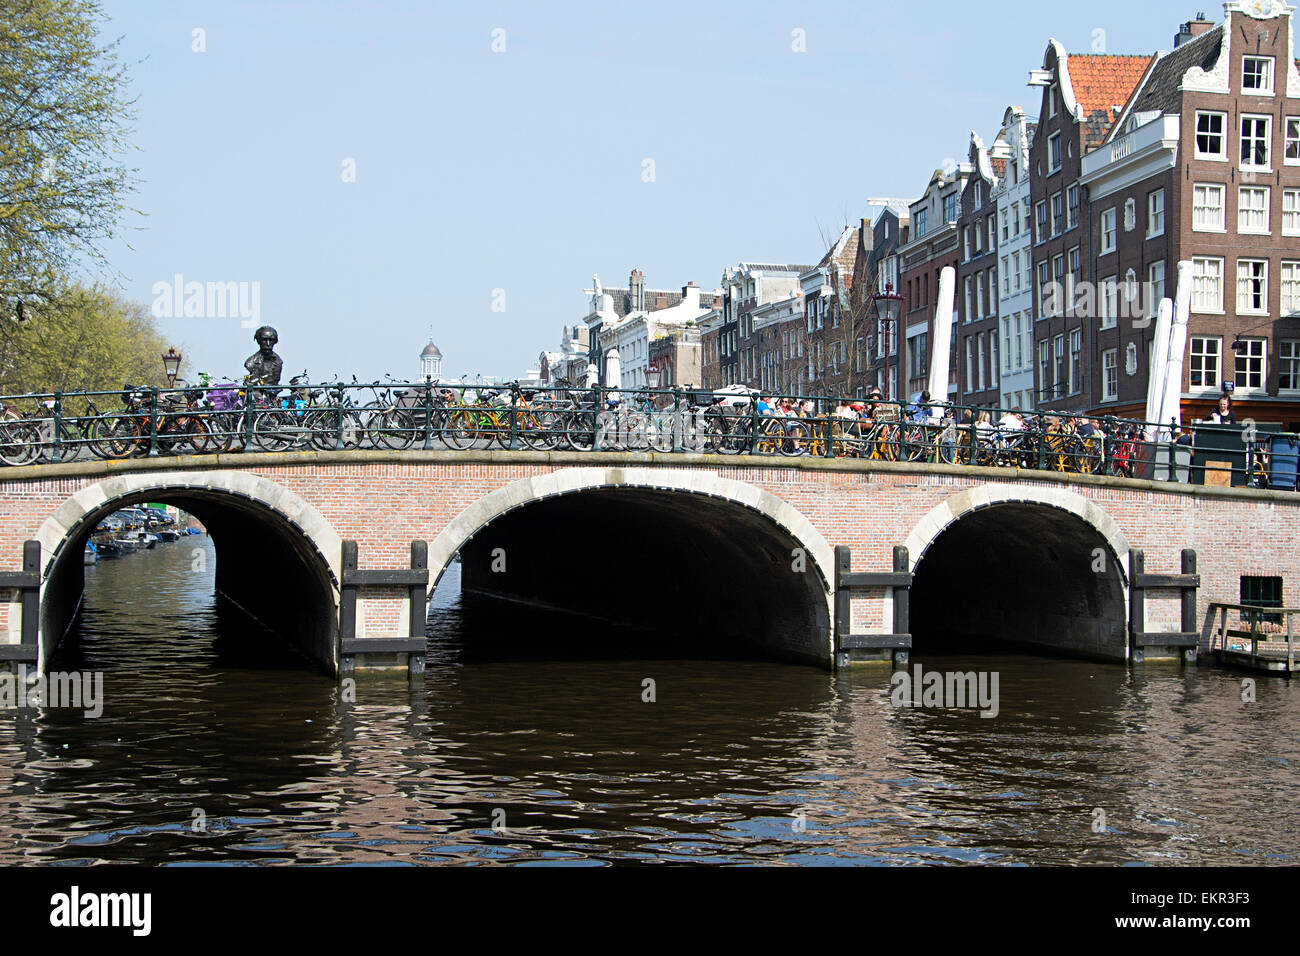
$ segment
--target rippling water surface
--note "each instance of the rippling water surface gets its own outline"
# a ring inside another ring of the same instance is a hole
[[[1280,679],[1259,679],[1256,703],[1242,703],[1239,674],[1152,666],[1145,670],[1029,656],[915,657],[928,669],[998,671],[1001,712],[987,720],[973,710],[894,709],[883,669],[859,669],[837,676],[811,668],[749,661],[491,661],[464,653],[491,643],[493,634],[466,632],[454,574],[436,599],[429,625],[434,652],[425,678],[358,677],[355,704],[342,700],[338,685],[284,654],[275,668],[243,666],[223,652],[213,588],[209,539],[199,537],[89,568],[82,627],[53,668],[103,671],[105,704],[98,720],[70,710],[0,712],[0,862],[88,863],[105,862],[253,864],[331,862],[599,864],[620,861],[707,861],[737,863],[1296,863],[1300,833],[1293,807],[1300,747],[1300,691]],[[645,679],[654,680],[655,701],[643,701]],[[197,547],[208,570],[194,571]]]

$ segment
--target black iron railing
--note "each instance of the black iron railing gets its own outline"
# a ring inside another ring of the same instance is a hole
[[[735,385],[721,390],[680,389],[534,388],[515,383],[488,386],[415,382],[309,384],[301,377],[287,387],[226,383],[164,389],[127,386],[115,392],[62,392],[0,396],[0,461],[11,466],[85,460],[244,452],[502,448],[531,450],[634,451],[789,457],[806,456],[1012,468],[1149,479],[1296,489],[1295,435],[1258,433],[1253,429],[1194,428],[1177,442],[1169,429],[1138,421],[946,404],[929,405],[798,395],[759,395]]]

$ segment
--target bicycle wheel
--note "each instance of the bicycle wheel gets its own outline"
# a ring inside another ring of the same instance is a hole
[[[148,450],[148,434],[141,435],[142,420],[130,415],[122,415],[107,419],[100,444],[105,453],[106,458],[123,458],[136,457],[146,454]]]
[[[938,458],[941,463],[962,465],[967,463],[969,448],[968,444],[962,441],[963,435],[955,434],[940,439],[938,446]]]
[[[536,409],[526,408],[520,410],[518,416],[518,436],[521,443],[527,448],[533,450],[544,450],[550,447],[550,437],[549,430],[544,423],[542,417],[545,413]]]
[[[557,448],[583,451],[591,450],[596,427],[595,413],[587,412],[570,412],[562,417],[559,427],[562,433],[556,435]]]
[[[360,414],[354,409],[321,409],[310,413],[306,420],[306,424],[311,430],[310,444],[317,449],[325,451],[334,450],[340,438],[344,449],[351,449],[359,446],[365,434]]]
[[[1078,454],[1075,460],[1077,469],[1081,474],[1097,474],[1101,469],[1103,453],[1101,439],[1094,437],[1090,437],[1079,442]]]
[[[210,431],[205,420],[198,415],[186,414],[169,419],[166,426],[172,439],[173,451],[178,454],[187,452],[202,453],[208,448]]]
[[[470,410],[462,408],[455,411],[449,416],[442,434],[442,439],[450,448],[461,450],[470,448],[477,437],[476,414]]]
[[[805,455],[811,440],[811,431],[806,422],[798,420],[791,420],[783,422],[785,437],[779,447],[781,454],[791,457]]]
[[[379,413],[371,422],[368,431],[373,447],[393,450],[402,450],[410,447],[415,440],[415,432],[405,411],[397,408],[389,408]]]
[[[716,453],[723,454],[736,454],[748,445],[747,439],[742,439],[738,436],[734,426],[729,425],[726,417],[719,415],[709,417],[706,432],[709,447]]]
[[[0,461],[7,465],[18,466],[28,464],[37,458],[41,452],[40,430],[32,423],[20,421],[0,422]]]
[[[293,417],[286,410],[270,409],[257,412],[252,422],[252,444],[261,450],[269,452],[276,452],[286,450],[294,444],[294,434],[291,430],[295,424]]]
[[[783,423],[778,418],[759,421],[759,436],[754,446],[755,454],[773,455],[778,453],[786,438],[786,434]]]
[[[902,451],[899,428],[895,425],[886,425],[881,427],[872,445],[871,452],[869,457],[876,460],[896,461],[901,457]]]

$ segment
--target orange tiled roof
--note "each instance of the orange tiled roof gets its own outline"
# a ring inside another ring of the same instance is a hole
[[[1140,81],[1146,70],[1155,57],[1151,55],[1119,55],[1069,54],[1067,62],[1069,75],[1075,98],[1082,108],[1085,120],[1098,112],[1105,112],[1110,120],[1114,121]]]
[[[1005,174],[1007,164],[1007,160],[1004,158],[991,158],[991,164],[992,170],[995,175],[1000,178]]]

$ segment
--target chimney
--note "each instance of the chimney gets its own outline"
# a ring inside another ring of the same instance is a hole
[[[633,269],[629,278],[629,289],[632,311],[645,311],[645,289],[643,273],[639,270]]]
[[[1197,18],[1182,24],[1174,39],[1174,48],[1178,47],[1213,28],[1215,24],[1213,21],[1207,20],[1203,12],[1198,12]]]

